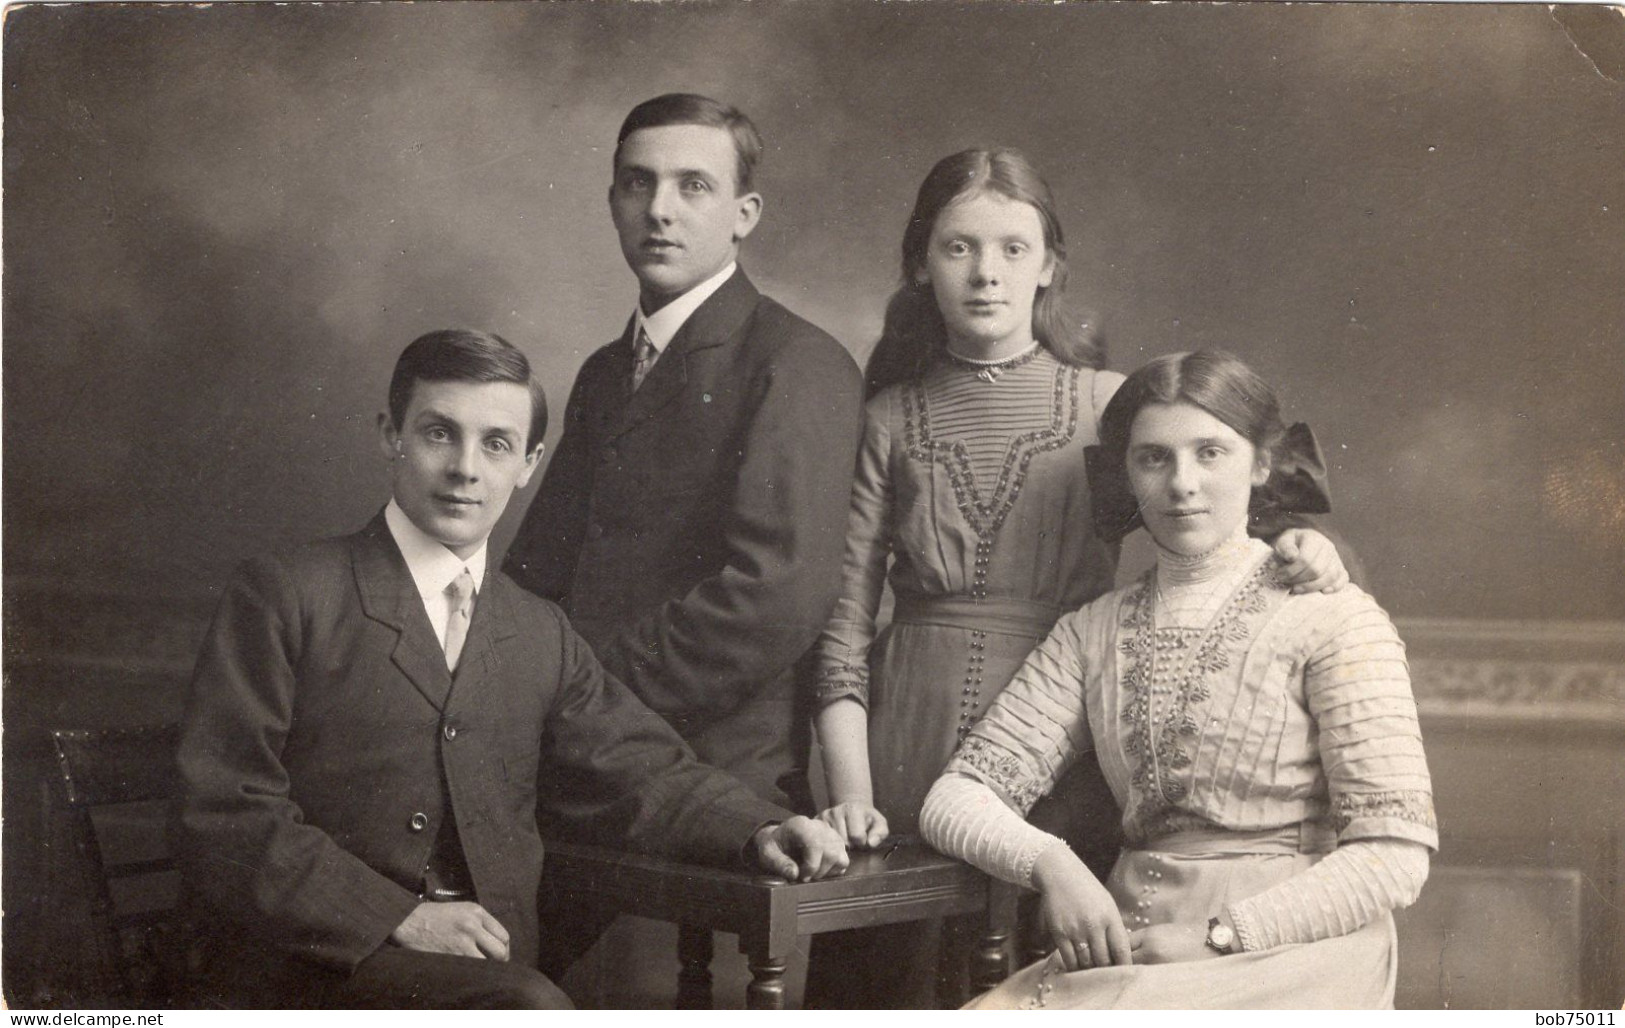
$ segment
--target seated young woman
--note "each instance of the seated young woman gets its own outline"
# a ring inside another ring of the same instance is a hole
[[[1237,357],[1216,350],[1160,357],[1130,375],[1103,412],[1100,447],[1088,454],[1097,533],[1116,539],[1143,522],[1157,544],[1157,565],[1140,580],[1063,617],[964,741],[925,801],[920,830],[931,844],[1007,880],[1037,889],[1055,951],[978,1000],[977,1007],[1219,1007],[1364,1008],[1392,1006],[1396,961],[1392,911],[1416,900],[1437,843],[1431,788],[1401,643],[1386,614],[1360,589],[1292,595],[1269,546],[1247,536],[1248,520],[1269,508],[1322,506],[1319,453],[1305,426],[1284,427],[1275,393]],[[1027,824],[1025,816],[1078,759],[1097,759],[1123,812],[1124,851],[1103,885],[1060,839]]]

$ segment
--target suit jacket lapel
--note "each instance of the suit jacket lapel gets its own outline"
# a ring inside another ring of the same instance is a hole
[[[478,592],[468,634],[453,679],[452,691],[446,706],[460,706],[467,702],[470,695],[476,695],[481,691],[482,683],[494,673],[497,663],[497,644],[519,632],[512,606],[512,598],[499,584],[499,573],[493,565],[488,565],[485,582]]]
[[[443,711],[452,683],[452,676],[446,667],[444,651],[436,638],[419,594],[381,512],[352,542],[352,557],[364,614],[400,633],[390,657],[399,670],[436,709]]]
[[[681,395],[691,373],[691,357],[698,352],[725,344],[737,335],[755,308],[759,295],[740,268],[691,315],[668,345],[626,407],[614,434],[620,435],[651,418]]]

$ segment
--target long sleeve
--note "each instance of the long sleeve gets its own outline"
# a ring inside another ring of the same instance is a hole
[[[1252,950],[1337,936],[1357,930],[1384,912],[1413,903],[1428,873],[1429,853],[1438,843],[1428,774],[1402,644],[1384,612],[1361,592],[1333,606],[1322,622],[1329,625],[1304,667],[1305,697],[1317,724],[1319,754],[1328,785],[1331,824],[1338,834],[1339,848],[1311,868],[1230,908],[1244,948]]]
[[[736,778],[699,762],[675,732],[617,681],[606,675],[587,644],[565,625],[561,634],[561,687],[547,720],[542,744],[545,757],[539,789],[546,810],[563,816],[568,824],[587,827],[590,838],[608,844],[713,864],[734,863],[755,830],[767,822],[788,820],[792,813],[757,797]]]
[[[890,469],[891,438],[884,412],[890,394],[883,394],[869,404],[851,495],[840,593],[834,609],[816,644],[815,702],[821,706],[849,696],[868,706],[870,675],[868,661],[892,543],[892,517],[893,491]]]
[[[1084,698],[1080,624],[1088,617],[1089,608],[1062,619],[1025,662],[1005,690],[967,736],[926,799],[921,818],[921,832],[930,844],[1006,880],[1030,886],[1032,866],[1040,853],[1058,839],[1027,824],[1024,818],[1035,802],[1051,790],[1073,760],[1091,745]]]
[[[944,854],[958,858],[1002,880],[1032,888],[1032,870],[1042,852],[1064,841],[1031,825],[1015,812],[985,783],[957,773],[946,773],[933,784],[922,810],[920,828],[926,842]]]
[[[333,966],[352,967],[379,946],[418,903],[417,896],[342,848],[326,831],[305,822],[305,814],[293,796],[282,753],[295,717],[296,670],[304,653],[299,593],[273,560],[255,560],[244,565],[228,587],[207,636],[195,671],[178,759],[181,789],[175,820],[176,846],[188,886],[198,891],[210,905],[259,933],[268,944]]]
[[[1340,847],[1311,868],[1255,896],[1230,905],[1229,911],[1243,950],[1252,951],[1346,935],[1357,930],[1388,911],[1407,906],[1417,898],[1429,872],[1429,851],[1424,845],[1406,840],[1375,839],[1353,842]]]
[[[717,528],[726,563],[678,598],[667,601],[593,643],[602,665],[657,711],[723,713],[738,708],[809,649],[835,602],[861,411],[861,379],[851,358],[835,343],[787,347],[765,380],[754,415],[740,435],[742,457],[727,507]]]

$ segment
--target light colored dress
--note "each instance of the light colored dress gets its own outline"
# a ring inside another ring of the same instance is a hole
[[[988,382],[972,367],[943,358],[920,379],[886,389],[870,401],[854,487],[840,599],[816,647],[818,704],[851,696],[867,706],[875,805],[887,818],[893,834],[912,834],[925,795],[957,745],[1060,615],[1112,589],[1118,550],[1094,535],[1083,450],[1096,442],[1097,419],[1122,376],[1066,365],[1042,348]],[[890,626],[875,637],[888,563],[896,606]]]
[[[1074,761],[1093,752],[1122,808],[1126,847],[1106,885],[1130,931],[1157,924],[1206,921],[1227,910],[1244,951],[1201,961],[1064,971],[1054,955],[1021,971],[976,1004],[987,1007],[1245,1007],[1346,1008],[1391,1006],[1396,964],[1391,910],[1415,900],[1437,841],[1430,785],[1401,643],[1382,610],[1360,589],[1293,596],[1279,580],[1270,547],[1238,536],[1209,556],[1190,562],[1159,552],[1158,566],[1140,581],[1061,619],[960,748],[926,802],[921,831],[933,846],[1028,887],[1034,863],[1045,848],[1062,843],[1022,819]]]

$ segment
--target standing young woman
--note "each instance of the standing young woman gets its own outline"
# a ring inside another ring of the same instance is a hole
[[[1112,589],[1119,549],[1093,532],[1083,453],[1121,376],[1099,369],[1101,352],[1066,316],[1061,301],[1067,274],[1065,242],[1050,189],[1027,158],[1011,149],[972,149],[940,160],[923,182],[902,243],[903,283],[889,302],[883,334],[868,364],[866,425],[853,491],[842,593],[816,648],[816,720],[831,801],[821,816],[857,847],[878,845],[891,834],[913,834],[923,798],[957,745],[1060,615]],[[808,1006],[917,1007],[933,1005],[938,933],[916,927],[818,938],[809,975]],[[1277,540],[1283,557],[1310,556],[1292,566],[1306,588],[1335,587],[1347,579],[1333,547],[1316,533],[1292,530]],[[1098,772],[1084,764],[1061,806],[1034,815],[1062,831],[1068,822],[1116,822]],[[896,603],[891,625],[876,637],[876,618],[888,577]],[[1113,856],[1115,841],[1097,831],[1090,834]]]
[[[1291,595],[1271,548],[1247,537],[1249,511],[1305,490],[1301,469],[1314,444],[1303,427],[1284,428],[1274,392],[1233,355],[1200,351],[1157,359],[1131,375],[1104,413],[1099,452],[1090,454],[1098,532],[1113,539],[1143,521],[1158,546],[1157,565],[1142,580],[1062,618],[963,743],[926,800],[921,830],[931,844],[1006,879],[1036,888],[1055,952],[978,1001],[986,1007],[1383,1007],[1393,1002],[1395,955],[1391,910],[1415,900],[1437,841],[1430,787],[1402,646],[1382,609],[1357,587],[1326,595]],[[1098,763],[1122,809],[1126,848],[1104,886],[1061,841],[1023,819],[1036,799],[1062,787],[1065,770],[1078,759]]]

